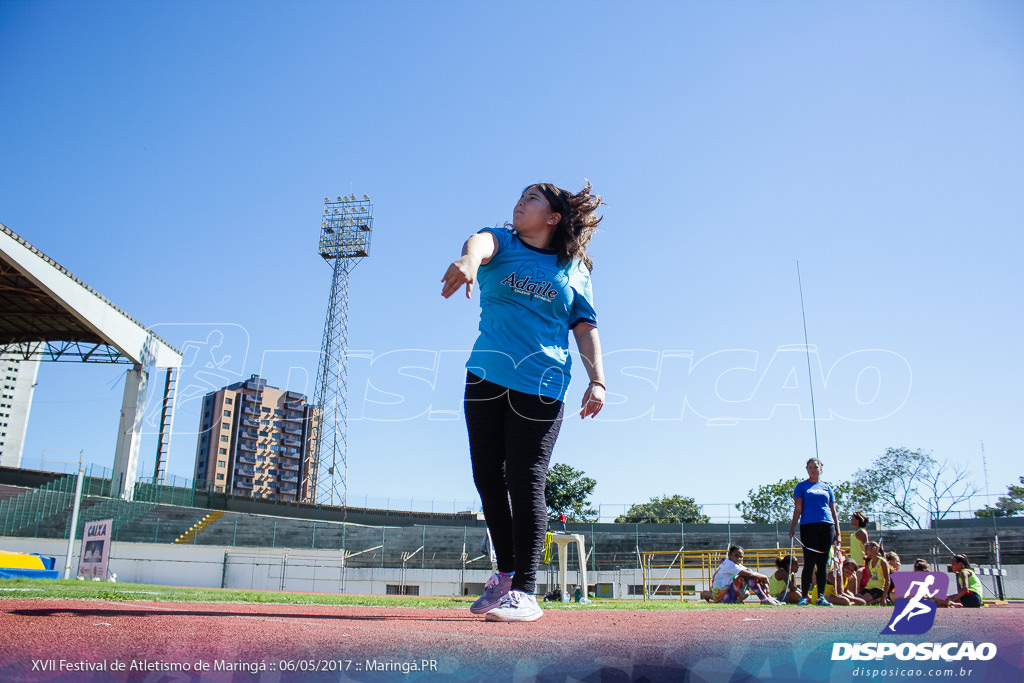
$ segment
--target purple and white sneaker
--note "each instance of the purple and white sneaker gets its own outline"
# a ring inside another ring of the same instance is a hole
[[[539,606],[534,595],[518,590],[510,590],[501,601],[499,606],[486,613],[485,618],[488,621],[517,622],[529,622],[537,620],[543,615],[543,611]]]
[[[499,572],[492,575],[488,580],[485,585],[483,594],[476,600],[470,608],[471,613],[476,614],[484,614],[497,607],[509,591],[511,586],[512,578],[512,574],[507,574]]]

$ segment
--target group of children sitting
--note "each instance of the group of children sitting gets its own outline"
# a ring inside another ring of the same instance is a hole
[[[807,604],[812,601],[819,605],[893,605],[896,597],[890,575],[901,568],[900,556],[894,552],[884,552],[879,543],[867,540],[867,518],[858,511],[851,520],[856,530],[850,539],[850,556],[846,557],[838,547],[830,548],[830,561],[824,593],[820,600],[815,587],[811,596],[802,595],[796,580],[799,563],[790,553],[776,560],[776,571],[767,576],[743,567],[744,548],[736,545],[730,546],[727,557],[715,572],[710,591],[701,592],[702,599],[717,603],[741,603],[752,594],[764,605]],[[943,607],[982,607],[982,586],[965,555],[954,555],[949,566],[956,579],[956,592],[948,595],[945,599],[936,597],[930,599]],[[913,566],[914,571],[931,572],[930,564],[923,559],[916,559]]]

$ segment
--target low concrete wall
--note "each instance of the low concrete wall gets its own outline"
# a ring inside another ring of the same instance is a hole
[[[360,594],[397,594],[406,589],[423,596],[477,595],[492,572],[483,561],[474,569],[431,569],[391,567],[343,567],[339,551],[223,547],[133,543],[112,543],[109,570],[117,575],[117,581],[170,586]],[[610,571],[588,571],[589,585],[604,584],[610,588],[612,597],[642,599],[642,593],[630,595],[630,587],[643,584],[641,570],[629,568]],[[63,570],[67,541],[0,536],[0,549],[15,552],[33,552],[56,557],[56,568]],[[1004,566],[1009,575],[1003,579],[1006,597],[1024,597],[1024,565]],[[680,584],[678,570],[654,570],[647,589],[652,593],[659,585],[663,591],[676,592]],[[558,584],[557,573],[542,567],[538,577],[538,592],[542,594]],[[686,570],[682,582],[698,591],[706,587],[698,570]],[[996,595],[993,576],[980,575],[987,599]],[[72,575],[76,575],[80,544],[76,542],[73,554]],[[576,584],[580,580],[572,562],[568,575],[569,584]],[[674,599],[671,594],[656,599]]]
[[[108,573],[116,573],[117,581],[175,586],[220,587],[223,573],[225,549],[217,547],[185,546],[160,544],[112,543],[108,565]],[[15,552],[37,553],[56,558],[55,568],[60,569],[62,578],[67,554],[67,540],[12,537],[0,537],[0,549]],[[76,541],[73,545],[71,578],[77,575],[82,542]]]

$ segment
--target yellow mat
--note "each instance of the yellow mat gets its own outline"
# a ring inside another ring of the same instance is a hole
[[[0,550],[0,567],[7,568],[32,569],[45,569],[44,565],[39,556],[5,551]]]

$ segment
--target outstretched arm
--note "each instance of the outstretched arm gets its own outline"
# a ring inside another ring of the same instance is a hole
[[[490,232],[482,232],[473,235],[463,244],[462,257],[451,263],[442,279],[443,284],[442,297],[448,298],[453,294],[464,284],[466,285],[466,297],[470,299],[479,266],[488,263],[497,252],[498,248],[497,238]]]
[[[597,328],[581,321],[573,329],[578,349],[587,371],[590,381],[588,388],[583,397],[580,414],[581,418],[597,415],[604,406],[606,390],[600,342]]]

